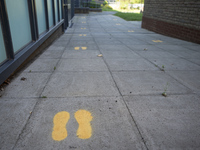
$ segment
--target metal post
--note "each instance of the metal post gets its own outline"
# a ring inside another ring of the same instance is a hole
[[[58,15],[58,19],[59,23],[61,19],[60,16],[60,5],[59,1],[61,0],[57,0],[57,7]]]
[[[39,36],[38,23],[37,18],[36,5],[35,0],[32,0],[33,10],[34,19],[35,25],[36,38],[37,38],[38,40]]]
[[[61,0],[61,4],[62,8],[61,6],[62,14],[62,19],[64,19],[64,5],[63,7],[64,2],[65,1]],[[64,23],[62,25],[62,31],[65,32],[65,20]]]
[[[55,11],[55,5],[54,0],[52,0],[52,4],[53,16],[53,23],[55,27],[56,24]]]
[[[49,18],[48,13],[48,7],[47,0],[44,0],[45,8],[45,13],[46,25],[46,29],[49,30],[49,19],[48,16]]]
[[[0,17],[2,29],[3,36],[6,52],[8,60],[9,59],[14,59],[14,52],[12,40],[10,28],[9,23],[8,16],[6,8],[5,2],[6,1],[2,0],[0,2]]]
[[[36,18],[34,8],[35,10],[33,0],[27,0],[28,4],[29,15],[30,23],[32,38],[32,40],[35,41],[38,39],[38,30],[36,22]]]

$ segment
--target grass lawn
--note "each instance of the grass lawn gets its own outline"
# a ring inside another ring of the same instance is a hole
[[[115,14],[114,15],[119,17],[125,20],[130,21],[142,21],[142,18],[143,14],[137,13],[126,13],[118,12]]]
[[[102,7],[102,11],[115,11],[117,10],[113,10],[113,8],[107,5]]]

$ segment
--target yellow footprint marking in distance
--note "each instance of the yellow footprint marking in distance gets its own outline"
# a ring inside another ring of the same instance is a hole
[[[60,141],[65,139],[66,138],[68,134],[67,135],[66,125],[68,121],[70,118],[70,114],[68,112],[64,111],[57,113],[54,117],[53,121],[54,125],[52,134],[52,138],[56,141]]]
[[[86,36],[86,34],[79,34],[79,36]]]
[[[87,29],[85,28],[80,28],[83,29]]]
[[[83,22],[81,23],[85,23],[87,22]]]
[[[79,50],[81,48],[79,47],[74,47],[74,50]]]
[[[117,24],[115,25],[119,25],[121,24]]]
[[[77,131],[77,136],[81,139],[89,139],[92,135],[92,128],[90,122],[91,122],[93,118],[90,112],[86,110],[79,110],[75,113],[75,117],[78,123],[79,123],[79,127]]]
[[[128,30],[128,32],[135,32],[132,30]]]
[[[86,50],[88,48],[86,47],[82,47],[81,46],[82,50]]]
[[[164,42],[160,40],[151,40],[154,42],[158,43],[159,42]]]

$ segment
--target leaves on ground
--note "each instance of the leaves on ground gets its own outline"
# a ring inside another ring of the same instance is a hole
[[[101,57],[104,55],[100,54],[96,56]]]
[[[22,77],[21,80],[24,81],[28,78]]]

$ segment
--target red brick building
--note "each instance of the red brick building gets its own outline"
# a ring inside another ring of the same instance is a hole
[[[145,0],[144,11],[142,23],[142,27],[149,30],[162,34],[181,39],[197,43],[200,43],[200,1],[198,0],[149,0]]]

